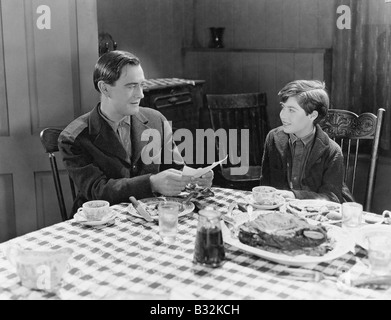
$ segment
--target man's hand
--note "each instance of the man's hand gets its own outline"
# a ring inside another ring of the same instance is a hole
[[[296,198],[294,193],[292,191],[286,190],[277,190],[277,194],[281,196],[286,199],[294,199]]]
[[[163,195],[168,196],[176,196],[180,194],[182,190],[184,190],[186,186],[190,179],[186,179],[182,178],[182,172],[178,170],[172,169],[168,169],[150,177],[151,187],[153,192],[157,192]]]
[[[214,176],[214,172],[211,170],[202,176],[198,178],[192,179],[194,178],[191,178],[191,182],[201,187],[207,188],[212,186],[212,184]]]

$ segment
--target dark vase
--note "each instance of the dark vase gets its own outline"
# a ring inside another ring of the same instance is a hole
[[[220,27],[216,28],[215,27],[211,27],[210,30],[211,39],[209,47],[212,48],[224,48],[223,39],[224,32],[225,28]]]

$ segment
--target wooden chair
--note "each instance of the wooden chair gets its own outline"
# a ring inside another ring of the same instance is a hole
[[[229,155],[229,160],[226,164],[222,164],[217,172],[214,182],[222,187],[246,190],[251,190],[253,186],[259,185],[264,142],[269,129],[266,111],[267,101],[266,93],[244,93],[240,94],[225,94],[217,95],[207,94],[206,98],[212,127],[215,132],[217,154]],[[232,169],[239,167],[244,164],[243,161],[247,157],[249,161],[248,173],[244,174],[233,174]],[[224,129],[227,135],[227,144],[220,146],[216,134],[219,129]],[[228,147],[230,142],[234,141],[228,131],[233,129],[237,129],[237,144],[236,148]],[[244,139],[248,141],[248,149],[241,153],[241,147],[242,133],[250,135]],[[240,157],[240,164],[234,161],[236,157]],[[248,129],[247,133],[241,132],[241,129]]]
[[[344,181],[354,195],[360,142],[363,142],[364,147],[365,140],[369,140],[370,148],[370,160],[369,171],[366,184],[366,188],[364,206],[364,211],[370,211],[372,202],[375,180],[378,155],[378,150],[383,120],[385,109],[379,108],[376,115],[372,113],[363,113],[359,115],[346,110],[336,109],[329,109],[327,116],[319,123],[323,129],[331,138],[339,143],[344,153],[345,171]]]
[[[61,215],[63,221],[68,220],[68,215],[66,209],[62,188],[56,160],[55,153],[59,151],[58,146],[58,138],[62,130],[55,128],[46,128],[41,131],[40,135],[40,139],[46,153],[48,153],[55,186],[58,201]],[[68,175],[73,199],[73,201],[76,197],[75,186],[71,178]]]

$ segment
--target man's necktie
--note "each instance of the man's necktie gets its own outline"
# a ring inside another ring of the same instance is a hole
[[[126,127],[129,127],[127,123],[123,122],[119,124],[118,129],[119,136],[123,146],[126,151],[127,155],[127,161],[130,162],[131,156],[131,149],[130,130]]]

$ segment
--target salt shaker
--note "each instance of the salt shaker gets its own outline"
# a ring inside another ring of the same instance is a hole
[[[221,266],[225,257],[225,253],[223,240],[221,226],[221,213],[217,211],[205,209],[207,210],[200,210],[196,236],[193,263],[215,268]]]

